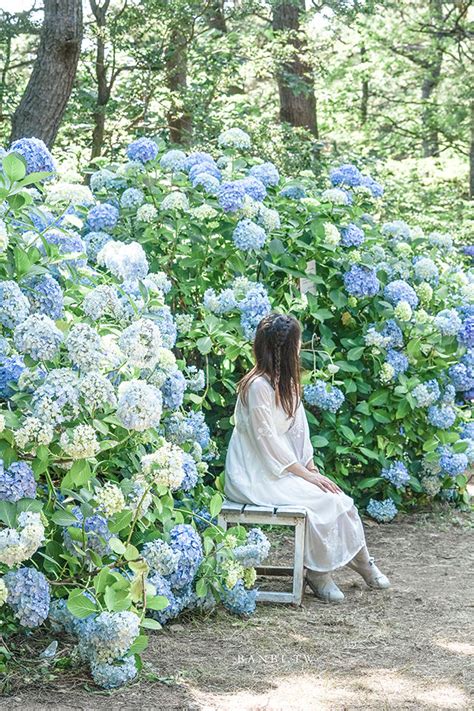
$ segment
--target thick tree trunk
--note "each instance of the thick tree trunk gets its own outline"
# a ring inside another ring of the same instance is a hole
[[[364,70],[362,81],[361,90],[361,123],[363,126],[367,122],[368,114],[369,92],[369,82]],[[365,45],[362,45],[360,52],[361,58],[361,62],[366,62],[366,57],[367,51]]]
[[[305,9],[305,0],[277,0],[273,7],[273,29],[278,32],[287,32],[287,48],[290,52],[289,57],[280,64],[277,73],[277,78],[280,101],[280,120],[296,127],[303,127],[307,129],[317,138],[318,134],[316,111],[316,103],[312,70],[304,58],[307,47],[306,41],[300,27],[300,18]]]
[[[170,92],[171,103],[167,115],[169,133],[171,142],[184,145],[190,142],[192,130],[192,117],[187,104],[187,41],[182,31],[176,29],[172,33],[169,47],[165,58],[166,70],[166,85]]]
[[[97,101],[93,116],[94,120],[94,127],[92,141],[91,160],[101,155],[104,141],[105,127],[105,116],[106,108],[110,98],[112,85],[107,78],[107,69],[105,63],[105,44],[104,39],[108,8],[109,10],[110,0],[106,0],[101,6],[95,0],[91,0],[90,5],[95,18],[97,29],[97,39],[95,69],[97,84]]]
[[[226,20],[224,10],[224,4],[223,0],[209,0],[206,12],[206,16],[207,24],[212,28],[223,34],[226,34],[227,30]]]
[[[41,139],[50,147],[54,142],[71,93],[79,59],[83,32],[82,0],[44,0],[44,18],[38,52],[28,84],[12,119],[11,140],[34,136]]]

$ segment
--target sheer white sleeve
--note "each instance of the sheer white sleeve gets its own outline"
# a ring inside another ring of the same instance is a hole
[[[298,457],[298,461],[305,466],[312,460],[314,452],[311,442],[308,422],[302,401],[300,403],[295,414],[295,419],[287,434],[291,440],[295,451]]]
[[[295,453],[278,433],[275,426],[273,392],[270,385],[256,380],[249,388],[248,397],[248,406],[249,428],[252,434],[256,447],[264,458],[274,476],[279,477],[288,475],[287,467],[298,462]]]

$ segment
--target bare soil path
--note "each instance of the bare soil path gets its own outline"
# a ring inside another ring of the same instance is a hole
[[[302,608],[260,604],[255,616],[245,622],[220,611],[207,618],[180,621],[152,637],[144,656],[145,668],[139,681],[127,688],[108,694],[93,688],[85,673],[71,668],[59,673],[57,668],[28,658],[8,685],[7,695],[0,699],[0,708],[69,710],[142,709],[201,711],[367,711],[402,710],[425,711],[467,710],[474,708],[474,525],[473,517],[444,509],[436,513],[401,516],[395,524],[366,526],[369,548],[394,585],[390,591],[369,591],[355,573],[347,569],[336,572],[336,580],[347,596],[343,604],[333,606],[318,602],[308,591]],[[290,540],[285,534],[274,537],[276,557],[283,561],[290,552]]]

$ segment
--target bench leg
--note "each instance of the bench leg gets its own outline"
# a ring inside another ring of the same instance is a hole
[[[305,519],[301,519],[296,522],[295,529],[295,542],[294,563],[293,590],[294,602],[297,606],[302,604],[304,588],[304,554],[305,532]]]
[[[228,525],[227,526],[227,521],[225,517],[221,515],[219,515],[218,518],[217,525],[223,529],[225,531],[227,531]]]

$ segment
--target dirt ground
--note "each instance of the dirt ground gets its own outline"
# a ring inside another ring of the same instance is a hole
[[[393,586],[390,591],[370,591],[355,573],[345,568],[334,576],[347,597],[341,605],[324,605],[307,592],[303,607],[260,604],[253,618],[243,621],[220,611],[207,618],[178,622],[151,637],[149,648],[144,654],[144,668],[140,680],[123,690],[107,693],[94,689],[86,674],[70,668],[60,672],[53,665],[34,659],[25,659],[21,674],[15,674],[8,686],[8,695],[0,699],[0,709],[143,709],[201,711],[311,711],[458,710],[474,708],[474,522],[471,516],[444,509],[437,513],[400,516],[396,523],[380,526],[366,521],[368,545],[382,570],[391,578]],[[274,555],[281,563],[291,552],[290,535],[274,535]]]

